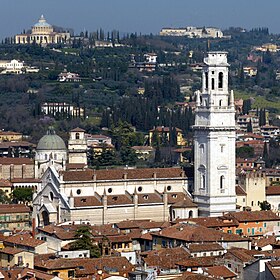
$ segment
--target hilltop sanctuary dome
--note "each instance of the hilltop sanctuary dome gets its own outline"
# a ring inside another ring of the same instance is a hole
[[[55,133],[53,127],[49,127],[47,133],[40,139],[36,149],[35,162],[35,174],[36,178],[40,178],[49,166],[53,166],[58,171],[65,170],[67,159],[67,149],[65,144],[62,138]]]
[[[65,43],[69,41],[70,39],[70,33],[66,31],[64,32],[57,32],[55,31],[53,26],[48,23],[47,22],[43,15],[42,14],[37,23],[33,25],[31,31],[27,32],[28,33],[19,34],[15,36],[15,43],[18,44],[30,44],[34,43],[43,45],[52,44]]]

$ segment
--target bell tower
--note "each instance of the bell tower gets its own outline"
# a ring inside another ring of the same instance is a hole
[[[228,87],[228,73],[227,52],[209,52],[207,57],[204,60],[204,66],[202,76],[202,92],[196,92],[196,109],[194,131],[194,143],[195,163],[194,161],[195,175],[194,200],[198,204],[199,212],[199,216],[216,216],[220,215],[224,212],[236,210],[235,177],[235,113],[233,91],[229,92]]]

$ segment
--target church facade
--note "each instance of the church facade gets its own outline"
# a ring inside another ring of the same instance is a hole
[[[235,112],[233,92],[228,90],[228,71],[227,52],[209,52],[204,61],[204,65],[202,77],[202,92],[197,92],[196,97],[196,109],[194,131],[194,154],[195,152],[194,177],[195,186],[194,189],[194,201],[198,204],[200,216],[220,216],[223,212],[236,211],[235,178]]]
[[[38,21],[32,28],[30,33],[25,33],[16,35],[15,38],[15,43],[18,44],[30,44],[34,43],[44,45],[49,44],[67,43],[70,39],[70,33],[68,32],[57,32],[55,31],[53,26],[48,23],[47,22],[43,15],[42,15]]]

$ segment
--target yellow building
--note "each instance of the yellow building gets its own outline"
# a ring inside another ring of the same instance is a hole
[[[22,133],[15,132],[11,131],[1,131],[0,134],[0,142],[7,141],[22,141]]]
[[[18,44],[29,44],[33,43],[40,44],[52,44],[65,43],[69,41],[70,39],[70,33],[68,32],[56,32],[53,27],[53,26],[48,23],[47,22],[43,15],[42,15],[39,20],[32,28],[31,33],[21,34],[16,35],[15,38],[15,43]]]
[[[0,259],[1,267],[6,267],[11,266],[9,267],[20,266],[27,266],[31,268],[35,267],[34,266],[34,254],[30,252],[25,251],[22,249],[21,249],[9,247],[2,249],[0,252]]]
[[[30,230],[31,226],[31,212],[30,208],[23,204],[1,204],[0,207],[0,229],[17,230]]]
[[[159,141],[159,144],[164,144],[164,142],[165,142],[169,143],[171,139],[170,138],[171,132],[169,127],[159,126],[158,126],[149,131],[149,143],[152,147],[152,143],[155,141]],[[185,139],[183,137],[182,130],[178,128],[175,128],[176,134],[176,144],[174,145],[180,146],[184,146],[186,143]],[[158,138],[158,140],[156,139],[154,138]]]

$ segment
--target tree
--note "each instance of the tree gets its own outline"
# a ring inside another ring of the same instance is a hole
[[[266,201],[262,201],[264,202],[260,202],[260,205],[261,211],[271,210],[271,204],[270,204]]]
[[[237,148],[236,151],[236,156],[240,158],[252,158],[254,155],[254,148],[249,146],[242,146],[244,147]]]
[[[11,202],[11,200],[6,194],[3,190],[0,189],[0,203],[3,204],[7,204]]]
[[[28,202],[32,201],[32,198],[33,192],[32,188],[17,188],[12,192],[12,196],[15,201],[20,202]]]
[[[92,235],[88,226],[81,226],[76,230],[75,235],[76,241],[70,244],[70,249],[73,250],[90,250],[90,256],[93,258],[99,258],[101,255],[100,249],[97,245],[93,244],[92,239]]]

